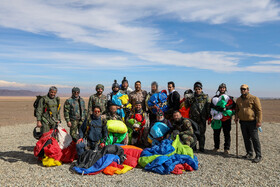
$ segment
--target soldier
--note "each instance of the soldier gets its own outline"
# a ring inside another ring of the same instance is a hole
[[[109,110],[105,115],[102,115],[102,119],[103,118],[107,120],[118,120],[122,121],[122,120],[121,116],[117,114],[117,110],[118,108],[116,107],[119,107],[111,102],[108,102]]]
[[[132,109],[134,109],[136,104],[136,100],[137,101],[141,102],[142,108],[145,112],[146,111],[145,98],[146,100],[147,93],[146,91],[141,89],[141,83],[140,81],[136,81],[135,84],[135,90],[129,94],[129,98],[130,102],[132,105]]]
[[[87,120],[85,120],[81,127],[79,129],[79,138],[76,145],[77,151],[78,156],[79,156],[85,151],[86,147],[88,147],[93,150],[98,149],[98,144],[101,148],[104,147],[108,136],[107,128],[106,124],[106,120],[101,118],[101,108],[98,106],[93,106],[93,114],[89,115]]]
[[[202,90],[202,83],[198,82],[197,81],[194,85],[194,97],[192,98],[193,100],[191,103],[189,114],[190,118],[198,124],[200,133],[199,144],[199,151],[201,152],[205,152],[204,148],[205,144],[206,120],[207,121],[208,120],[210,113],[210,100],[207,94],[204,94]]]
[[[88,104],[88,113],[91,114],[92,114],[93,110],[93,106],[100,106],[101,110],[101,113],[104,114],[106,113],[106,109],[107,99],[105,95],[103,95],[104,87],[102,84],[97,84],[96,87],[96,91],[97,93],[90,96]]]
[[[80,90],[78,87],[74,87],[72,90],[72,97],[66,100],[64,104],[64,117],[67,123],[67,125],[70,129],[70,134],[74,141],[76,141],[78,138],[78,130],[82,124],[86,117],[86,114],[85,103],[84,99],[79,96],[80,92]]]
[[[128,95],[133,91],[129,86],[128,81],[125,76],[122,81],[121,88],[121,92]]]
[[[187,119],[182,117],[181,113],[178,111],[174,111],[173,116],[174,121],[172,125],[173,127],[171,135],[171,137],[174,141],[176,139],[176,135],[179,135],[180,139],[182,143],[189,146],[193,148],[196,144],[196,137],[193,130],[192,125],[192,123]]]
[[[54,86],[53,86],[49,88],[49,91],[47,95],[42,97],[39,101],[38,106],[36,109],[37,127],[41,128],[41,132],[43,133],[47,132],[51,129],[54,129],[57,124],[61,121],[60,114],[60,98],[58,97],[56,97],[57,92],[57,88]]]
[[[150,121],[152,123],[156,122],[156,116],[157,118],[156,113],[155,115],[152,111],[152,107],[148,107],[148,102],[152,95],[159,92],[158,89],[158,83],[155,81],[151,83],[151,92],[148,93],[145,101],[146,107],[147,107],[146,110],[148,112]]]
[[[252,159],[253,157],[253,149],[254,147],[255,154],[256,152],[256,157],[254,158],[252,162],[257,163],[261,161],[262,160],[261,149],[261,145],[259,139],[258,132],[258,128],[261,127],[262,119],[262,111],[261,104],[259,98],[250,94],[248,85],[244,84],[240,86],[241,95],[236,101],[236,111],[235,122],[237,125],[238,121],[241,125],[241,129],[244,141],[246,152],[247,154],[242,158],[248,159]],[[252,145],[253,144],[253,148]]]
[[[180,106],[180,95],[175,89],[175,83],[173,81],[169,81],[171,82],[168,82],[168,90],[169,94],[168,99],[168,111],[166,111],[166,117],[167,119],[171,119],[174,111],[179,110]]]

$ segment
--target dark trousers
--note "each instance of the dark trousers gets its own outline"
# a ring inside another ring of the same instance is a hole
[[[247,154],[253,155],[253,151],[252,144],[253,143],[254,150],[256,154],[257,157],[261,157],[261,146],[259,140],[258,132],[258,128],[256,126],[256,121],[240,121],[242,134],[243,136],[245,146]]]
[[[222,125],[221,129],[215,129],[214,132],[214,147],[217,149],[221,148],[220,147],[220,135],[222,128],[223,130],[225,143],[224,141],[224,150],[229,150],[230,148],[231,138],[230,134],[231,128],[231,119],[229,119],[227,120],[223,122],[222,121]]]
[[[198,123],[200,134],[199,141],[198,139],[199,143],[199,148],[200,150],[204,150],[205,144],[205,138],[206,126],[206,122],[201,122],[203,123]]]

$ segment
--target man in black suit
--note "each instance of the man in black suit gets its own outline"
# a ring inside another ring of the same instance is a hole
[[[173,81],[169,81],[171,82],[168,82],[168,93],[169,91],[168,100],[168,111],[166,113],[166,117],[167,119],[171,119],[174,111],[175,111],[179,110],[180,106],[180,94],[176,91],[175,90],[175,83]]]

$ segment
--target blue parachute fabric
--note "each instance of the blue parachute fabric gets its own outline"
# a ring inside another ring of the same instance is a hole
[[[155,145],[150,148],[147,148],[142,151],[141,157],[157,155],[164,155],[169,154],[175,151],[175,149],[172,145],[172,143],[173,141],[169,139],[165,139],[164,141],[163,139],[159,145]]]
[[[155,105],[163,111],[161,112],[166,112],[168,110],[167,103],[167,95],[163,92],[158,92],[160,93],[156,93],[152,95],[148,101],[148,106],[150,107]],[[153,108],[152,111],[155,115],[157,111],[158,110]],[[163,103],[162,104],[160,107],[159,103]]]
[[[191,166],[194,170],[197,170],[198,168],[198,161],[196,156],[195,155],[193,160],[189,155],[185,155],[175,154],[171,156],[162,156],[158,157],[153,161],[145,166],[144,170],[155,172],[163,175],[166,174],[170,174],[174,169],[177,164],[182,164],[186,163]]]
[[[122,101],[118,98],[120,97],[124,95],[125,94],[123,94],[120,92],[118,92],[118,93],[112,96],[112,102],[117,105],[120,106],[122,106]],[[122,108],[117,110],[117,114],[121,116],[123,119],[125,116],[125,114],[123,109]]]
[[[81,168],[74,166],[73,169],[76,172],[80,174],[87,174],[94,173],[106,168],[108,166],[113,162],[115,162],[119,163],[120,161],[120,157],[117,155],[111,154],[107,154],[102,157],[92,166],[86,169],[87,168]]]
[[[160,122],[156,122],[152,127],[150,130],[150,134],[153,136],[151,137],[155,139],[158,138],[162,137],[171,129],[164,123]]]

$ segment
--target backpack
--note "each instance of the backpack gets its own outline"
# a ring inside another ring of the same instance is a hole
[[[192,119],[186,118],[187,119],[192,123],[192,127],[194,132],[194,136],[195,135],[198,140],[200,136],[200,132],[198,124],[194,121]]]
[[[45,102],[45,96],[38,95],[37,97],[36,95],[36,99],[33,104],[34,110],[34,117],[38,117],[36,115],[36,111],[38,107],[40,99],[43,98],[43,105],[47,104]],[[59,97],[56,97],[57,103],[58,108],[59,106],[58,111],[60,107],[60,101]]]
[[[39,95],[35,97],[37,98],[36,99],[33,104],[34,110],[34,117],[38,117],[36,115],[36,110],[37,110],[40,99],[44,97],[44,96]],[[45,99],[43,102],[45,103]]]

